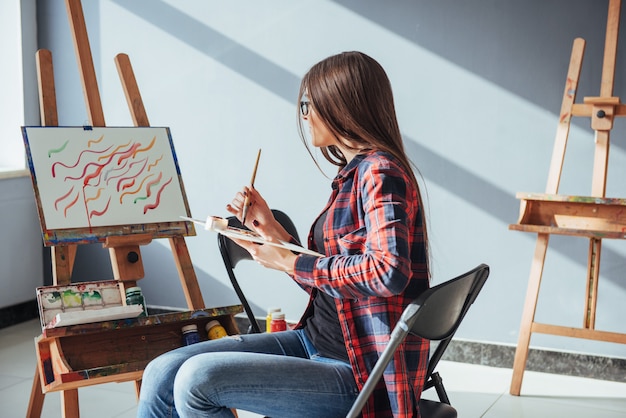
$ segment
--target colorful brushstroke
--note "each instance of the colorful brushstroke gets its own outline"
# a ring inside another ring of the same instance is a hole
[[[68,140],[58,147],[47,149],[47,157],[53,160],[50,164],[50,174],[53,179],[57,179],[64,187],[54,199],[54,209],[65,218],[76,216],[75,210],[80,209],[84,212],[90,229],[95,218],[107,216],[113,202],[119,206],[134,205],[141,201],[144,216],[148,211],[158,210],[162,202],[161,195],[167,188],[173,185],[174,178],[169,174],[164,180],[164,171],[160,169],[164,156],[154,152],[156,136],[144,142],[132,139],[121,145],[108,145],[105,134],[87,141],[87,149],[83,149],[77,156],[69,151]],[[124,199],[127,195],[133,199]]]

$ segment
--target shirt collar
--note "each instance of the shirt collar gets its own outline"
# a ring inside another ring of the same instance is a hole
[[[335,178],[336,182],[346,178],[351,177],[353,172],[356,168],[366,156],[366,154],[358,154],[343,168],[342,168]]]

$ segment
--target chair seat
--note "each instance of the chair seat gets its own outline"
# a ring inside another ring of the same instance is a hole
[[[457,418],[457,411],[452,406],[445,403],[424,399],[419,399],[419,405],[420,411],[422,418]]]

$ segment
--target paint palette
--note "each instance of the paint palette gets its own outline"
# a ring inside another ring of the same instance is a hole
[[[323,257],[325,255],[286,241],[274,242],[268,241],[257,233],[250,230],[229,226],[227,219],[216,216],[208,215],[206,222],[196,219],[184,216],[180,216],[180,218],[203,226],[205,230],[213,231],[223,235],[232,239],[237,239],[284,248],[297,253],[312,255],[318,257]]]
[[[86,282],[63,286],[48,286],[38,287],[36,291],[42,329],[85,323],[97,322],[109,320],[130,318],[138,316],[143,310],[142,305],[125,305],[122,296],[122,290],[119,281],[101,281],[97,282]]]

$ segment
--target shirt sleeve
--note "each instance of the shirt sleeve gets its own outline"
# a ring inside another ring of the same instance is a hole
[[[357,172],[352,191],[345,196],[338,195],[338,199],[348,199],[349,204],[341,203],[336,210],[331,204],[331,210],[348,211],[354,219],[354,229],[342,235],[336,235],[331,230],[329,236],[333,250],[330,257],[316,257],[301,254],[296,261],[294,279],[301,285],[315,287],[335,297],[342,298],[356,298],[371,296],[387,297],[401,293],[406,287],[411,276],[411,264],[409,236],[415,226],[415,218],[417,211],[418,199],[412,183],[402,170],[390,164],[370,164]]]

